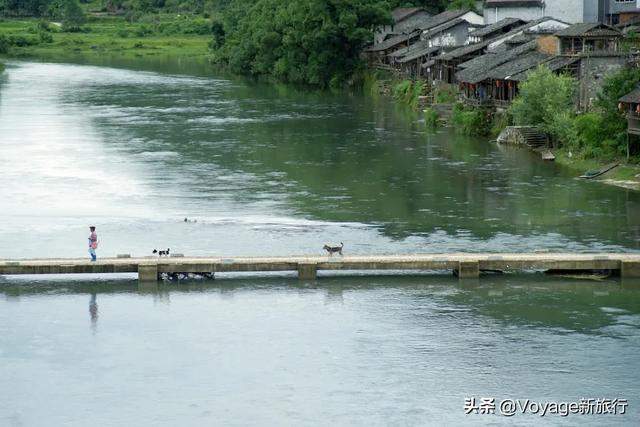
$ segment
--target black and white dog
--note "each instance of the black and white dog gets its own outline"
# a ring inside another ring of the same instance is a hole
[[[329,255],[330,256],[331,256],[335,253],[339,253],[342,257],[343,253],[342,251],[345,243],[341,242],[341,246],[330,246],[326,244],[322,248],[327,251]]]

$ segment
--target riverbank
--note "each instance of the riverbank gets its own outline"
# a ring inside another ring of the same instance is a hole
[[[573,170],[579,175],[588,171],[600,169],[609,164],[616,161],[621,162],[619,166],[594,179],[595,180],[607,184],[634,190],[640,191],[640,165],[626,164],[624,159],[613,159],[608,161],[592,159],[581,159],[570,156],[570,151],[564,150],[559,150],[554,153],[556,157],[555,161],[560,164]]]
[[[81,31],[73,32],[63,31],[59,23],[34,19],[8,19],[0,20],[0,38],[4,38],[4,43],[0,42],[0,53],[12,57],[23,57],[48,59],[70,54],[89,56],[98,56],[116,54],[129,57],[168,55],[179,57],[199,57],[208,55],[211,38],[207,20],[167,15],[150,22],[128,22],[124,18],[115,16],[91,17],[86,24],[82,26]]]
[[[425,82],[398,79],[389,73],[373,72],[365,79],[367,92],[390,96],[399,104],[423,113],[423,119],[427,128],[435,129],[441,126],[453,127],[457,132],[467,135],[485,136],[494,139],[513,120],[508,111],[500,112],[482,107],[466,106],[457,101],[458,97],[457,89],[451,85],[428,86]],[[640,191],[640,165],[633,162],[629,163],[625,157],[611,155],[589,158],[566,144],[561,144],[565,146],[554,151],[556,163],[570,169],[577,177],[589,171],[599,170],[613,162],[619,162],[619,166],[593,179],[599,182],[629,189]],[[582,116],[590,120],[594,113],[576,114],[576,122],[580,122]],[[584,132],[584,128],[577,127],[576,134]],[[593,135],[588,136],[592,139],[588,142],[593,144]],[[584,144],[584,137],[580,142]]]

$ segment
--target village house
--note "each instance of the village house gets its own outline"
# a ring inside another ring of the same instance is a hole
[[[593,102],[604,81],[605,76],[623,67],[627,61],[626,56],[618,51],[618,43],[621,33],[612,27],[602,24],[573,24],[553,34],[542,34],[515,47],[511,43],[519,38],[533,35],[527,31],[504,42],[502,48],[460,65],[456,77],[460,84],[466,102],[473,105],[484,104],[499,106],[507,106],[517,94],[519,83],[526,78],[529,72],[542,64],[552,71],[571,75],[579,81],[579,93],[578,106],[585,111],[591,108]]]
[[[443,48],[440,46],[432,46],[434,47],[424,46],[418,49],[415,49],[408,53],[398,60],[397,68],[399,69],[401,73],[410,78],[424,78],[425,74],[424,73],[425,69],[423,65],[442,52]]]
[[[393,10],[391,14],[393,23],[390,25],[386,25],[377,29],[374,34],[374,45],[382,42],[391,36],[409,33],[419,27],[419,24],[423,22],[432,16],[424,8],[413,7],[415,8],[397,8]]]
[[[435,34],[443,38],[449,37],[448,33],[453,33],[461,28],[459,25],[450,27],[450,32],[446,32],[447,24],[461,19],[468,25],[481,25],[483,18],[479,15],[468,10],[449,10],[433,16],[416,13],[408,18],[402,19],[402,27],[395,27],[395,30],[402,29],[403,33],[399,34],[387,33],[386,38],[365,49],[364,54],[370,65],[382,68],[391,68],[402,57],[402,53],[407,52],[409,47],[421,40],[428,43],[429,38],[425,38],[424,33],[442,27],[442,31],[436,30]],[[408,14],[409,9],[403,8],[404,15]],[[466,40],[468,32],[463,35]]]
[[[517,18],[529,21],[548,16],[570,23],[593,22],[603,22],[605,19],[606,5],[611,0],[486,0],[484,4],[484,16],[485,24],[493,24],[505,18]]]
[[[640,135],[640,86],[619,99],[619,109],[624,112],[625,112],[628,124],[627,131],[627,158],[629,158],[631,154],[635,154],[638,150],[638,144],[635,144],[636,148],[634,151],[629,141],[633,138],[637,142]]]
[[[613,25],[624,24],[630,21],[640,19],[640,3],[636,0],[607,0],[606,17],[606,23]]]
[[[546,39],[550,38],[557,32],[570,26],[570,24],[557,18],[547,17],[543,17],[529,22],[522,26],[518,27],[507,33],[491,40],[488,46],[488,50],[493,52],[503,48],[510,42],[528,40],[537,39],[543,37]],[[553,38],[553,49],[555,49],[557,39]]]
[[[470,29],[482,26],[483,17],[474,12],[467,10],[449,10],[420,22],[418,27],[413,29],[410,33],[393,36],[366,49],[364,53],[372,66],[398,71],[408,76],[418,77],[422,75],[422,63],[441,52],[441,47],[461,45],[467,41]]]
[[[576,64],[580,59],[573,57],[562,57],[544,52],[544,46],[540,44],[540,39],[534,39],[510,50],[494,53],[489,53],[461,65],[462,70],[456,74],[463,97],[464,102],[471,105],[487,105],[499,107],[507,107],[518,93],[519,83],[525,79],[530,71],[543,64],[555,72],[569,74],[576,76],[578,72]]]
[[[427,69],[424,74],[430,79],[452,84],[457,82],[456,74],[460,69],[461,64],[465,63],[477,57],[494,52],[498,52],[502,53],[508,49],[524,43],[531,39],[546,36],[569,26],[567,23],[549,17],[545,17],[527,23],[517,27],[506,33],[499,33],[492,38],[483,41],[479,43],[472,44],[458,48],[442,54],[426,64]],[[508,46],[510,42],[516,42],[513,46]]]
[[[411,54],[412,52],[423,49],[428,47],[428,42],[426,41],[418,40],[413,44],[409,46],[399,48],[387,54],[387,62],[393,67],[397,67],[400,62],[399,61],[404,57]]]
[[[597,23],[582,23],[573,25],[555,34],[558,39],[558,54],[567,55],[572,55],[586,53],[611,52],[617,52],[619,42],[622,37],[621,31],[608,25]]]
[[[619,29],[622,33],[626,36],[640,33],[640,14],[639,14],[615,25],[615,28]]]
[[[422,31],[421,40],[427,40],[430,47],[438,46],[449,47],[464,45],[467,41],[470,33],[478,28],[483,27],[483,17],[472,11],[464,10],[455,10],[444,12],[435,16],[421,25]]]
[[[458,65],[486,53],[489,41],[480,43],[463,46],[448,52],[444,52],[430,61],[424,64],[425,69],[424,74],[430,81],[438,81],[451,84],[456,82],[455,75]]]
[[[367,60],[370,66],[375,67],[387,68],[391,66],[391,62],[394,58],[389,56],[391,53],[396,52],[401,49],[406,49],[414,43],[420,40],[421,30],[417,29],[408,34],[395,35],[387,39],[380,43],[375,44],[365,49],[363,53]]]
[[[590,109],[607,75],[615,72],[626,65],[629,57],[619,49],[623,35],[621,31],[608,25],[593,23],[584,23],[576,24],[556,33],[558,48],[556,52],[560,55],[580,57],[579,78],[579,107],[583,110]]]
[[[478,28],[482,27],[482,25],[472,23],[462,18],[458,18],[428,30],[424,30],[421,37],[422,39],[427,41],[430,47],[438,46],[447,47],[452,47],[464,45],[467,41],[471,32]]]

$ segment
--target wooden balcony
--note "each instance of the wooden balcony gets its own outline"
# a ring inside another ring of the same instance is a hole
[[[627,115],[628,127],[628,131],[627,131],[629,134],[640,135],[640,114],[639,114],[635,112],[629,112]]]

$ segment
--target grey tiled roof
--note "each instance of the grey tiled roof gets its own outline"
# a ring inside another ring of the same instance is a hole
[[[577,37],[581,36],[585,37],[590,36],[621,36],[621,32],[615,28],[604,24],[596,23],[577,23],[557,32],[555,36],[564,37]]]
[[[525,24],[525,21],[517,18],[505,18],[495,23],[482,28],[470,33],[471,36],[478,37],[484,37],[502,29],[508,26],[513,25],[520,23]]]
[[[394,22],[397,23],[419,12],[424,11],[424,8],[414,7],[412,8],[396,8],[391,12],[392,16]]]
[[[386,56],[394,58],[399,58],[408,55],[414,51],[423,49],[428,46],[428,41],[424,41],[420,40],[407,47],[403,47],[392,52]]]
[[[411,39],[411,38],[418,37],[420,33],[419,31],[415,31],[409,34],[402,34],[394,36],[382,42],[369,47],[365,51],[373,52],[377,52],[386,50],[398,45]]]
[[[627,103],[640,103],[640,86],[629,93],[620,98],[619,101]]]
[[[453,50],[439,57],[439,59],[446,60],[450,60],[465,56],[482,50],[488,46],[491,43],[497,40],[517,35],[518,33],[523,32],[543,22],[550,20],[555,20],[555,18],[545,17],[531,21],[508,32],[503,34],[500,34],[492,38],[476,44],[467,45]]]
[[[484,42],[473,44],[468,45],[455,49],[440,56],[438,59],[445,60],[451,60],[463,57],[470,54],[480,51],[484,49],[489,45],[490,41],[484,41]]]
[[[486,76],[491,79],[502,80],[514,80],[513,77],[523,72],[534,68],[543,63],[551,58],[551,56],[537,51],[532,51],[515,59],[493,69]]]
[[[458,18],[471,11],[459,9],[461,10],[449,10],[441,13],[430,18],[419,25],[419,28],[423,30],[429,30],[436,27]]]
[[[579,61],[580,59],[576,57],[555,56],[548,60],[543,63],[546,67],[553,71],[559,70]],[[526,79],[528,75],[532,70],[528,69],[512,76],[510,80],[518,81],[522,81]]]
[[[465,68],[456,74],[456,78],[460,81],[474,84],[487,79],[493,70],[502,65],[522,57],[530,53],[536,49],[537,41],[532,41],[523,45],[499,54],[491,53],[486,54],[460,65]]]
[[[439,46],[435,46],[433,47],[426,47],[422,49],[419,49],[408,54],[399,60],[400,63],[404,63],[412,61],[417,59],[423,56],[431,55],[437,53],[442,48]]]

